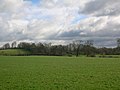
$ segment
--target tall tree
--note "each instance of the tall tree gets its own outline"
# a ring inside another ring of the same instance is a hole
[[[7,43],[3,45],[3,49],[9,49],[10,48],[10,44],[8,43]]]
[[[93,40],[87,40],[85,43],[85,53],[88,57],[89,56],[93,54]]]
[[[76,53],[76,57],[78,57],[80,52],[80,47],[81,49],[83,45],[82,42],[84,41],[80,40],[75,40],[77,41],[73,41],[73,44],[74,50]]]
[[[120,47],[120,38],[118,38],[117,41],[117,47]]]
[[[17,43],[16,42],[15,40],[13,43],[12,41],[11,47],[14,48],[15,48]]]
[[[120,56],[120,38],[118,38],[117,41],[117,49],[116,47],[117,54],[119,54]]]

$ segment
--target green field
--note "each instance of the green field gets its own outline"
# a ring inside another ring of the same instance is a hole
[[[5,55],[8,56],[23,55],[25,54],[29,54],[31,53],[22,49],[6,49],[4,50],[0,50],[0,56],[4,55],[5,57]]]
[[[0,59],[0,90],[120,90],[120,58],[97,58],[77,57],[79,58],[73,57],[36,57],[38,56],[21,57],[15,56],[17,57],[1,56]]]

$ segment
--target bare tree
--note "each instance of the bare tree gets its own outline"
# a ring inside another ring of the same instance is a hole
[[[73,45],[74,49],[76,52],[76,57],[78,57],[80,52],[80,48],[83,46],[82,42],[84,41],[80,40],[75,40],[77,41],[73,41]]]
[[[15,48],[17,43],[16,42],[15,40],[11,45],[12,48]]]
[[[117,47],[120,47],[120,38],[118,38],[117,41]]]
[[[10,48],[10,44],[8,43],[5,44],[5,46],[4,44],[2,48],[5,49],[9,49]]]
[[[85,43],[85,52],[87,56],[92,55],[93,51],[92,53],[93,41],[94,40],[87,40]]]

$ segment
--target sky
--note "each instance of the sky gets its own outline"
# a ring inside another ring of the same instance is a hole
[[[73,41],[74,40],[94,40],[95,45],[99,47],[111,47],[116,46],[116,39],[120,37],[120,0],[0,0],[0,45],[1,45],[7,42],[19,41],[38,42],[51,42],[55,44],[66,44]]]

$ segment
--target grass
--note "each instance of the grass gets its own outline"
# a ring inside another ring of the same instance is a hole
[[[0,59],[0,90],[120,90],[120,58],[93,58],[81,57],[77,58],[73,57],[36,57],[32,56],[26,57],[21,56],[21,57],[16,56],[12,57],[6,56],[1,56]]]
[[[0,50],[0,55],[5,55],[9,56],[14,55],[18,55],[29,54],[31,53],[22,49],[6,49],[4,50]]]

